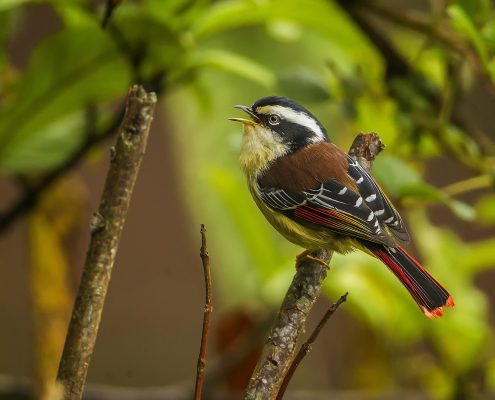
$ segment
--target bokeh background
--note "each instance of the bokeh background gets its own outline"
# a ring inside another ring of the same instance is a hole
[[[214,312],[206,387],[208,398],[242,393],[270,324],[294,273],[294,258],[301,250],[280,238],[254,207],[237,163],[241,129],[226,118],[239,115],[233,104],[250,104],[264,95],[283,94],[303,103],[318,116],[337,145],[347,150],[358,131],[378,131],[387,148],[376,160],[373,173],[406,218],[414,243],[410,249],[452,293],[457,305],[438,321],[426,319],[389,271],[365,254],[334,256],[324,290],[307,326],[310,331],[331,302],[349,290],[349,299],[334,316],[295,375],[287,394],[312,398],[404,398],[461,399],[489,398],[495,391],[494,307],[495,263],[495,118],[495,10],[491,0],[410,0],[406,1],[326,0],[152,0],[112,2],[117,5],[104,30],[101,26],[106,2],[85,0],[0,0],[0,398],[45,398],[56,371],[89,236],[89,217],[97,207],[126,92],[133,82],[158,92],[159,104],[122,238],[87,383],[97,398],[111,398],[100,386],[142,399],[147,388],[163,388],[162,398],[182,398],[192,388],[201,333],[204,285],[199,253],[199,223],[206,224],[214,278]]]

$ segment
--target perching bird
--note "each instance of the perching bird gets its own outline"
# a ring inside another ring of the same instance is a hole
[[[330,141],[324,128],[310,112],[298,103],[285,97],[271,96],[256,101],[253,106],[234,106],[249,114],[251,119],[229,118],[244,125],[240,156],[241,167],[246,174],[250,191],[257,205],[269,222],[288,240],[308,250],[327,248],[344,254],[356,248],[376,257],[385,263],[406,288],[427,317],[440,317],[445,306],[450,307],[455,306],[452,297],[428,272],[401,247],[399,243],[407,243],[410,239],[401,217],[390,201],[369,173],[348,155]]]

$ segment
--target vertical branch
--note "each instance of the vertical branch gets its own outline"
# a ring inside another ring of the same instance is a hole
[[[315,342],[324,326],[332,316],[341,304],[347,300],[348,292],[340,297],[338,301],[331,306],[324,315],[306,342],[302,345],[299,351],[293,361],[282,383],[279,391],[277,395],[276,400],[282,400],[288,385],[294,373],[298,367],[303,358],[310,352],[313,344]]]
[[[251,378],[245,394],[245,400],[266,400],[275,398],[283,378],[287,372],[295,353],[298,338],[303,333],[306,320],[320,293],[323,282],[326,277],[328,268],[310,258],[306,258],[299,266],[293,279],[272,327],[268,338],[265,344],[259,361]],[[323,249],[311,253],[311,257],[328,265],[333,252]]]
[[[311,253],[310,257],[306,257],[297,270],[283,301],[270,332],[257,365],[252,375],[244,396],[244,400],[270,400],[275,398],[290,367],[294,358],[297,342],[304,330],[306,319],[320,294],[322,286],[327,274],[328,267],[324,266],[330,262],[333,252],[326,249],[320,249]],[[377,133],[360,133],[355,139],[349,151],[350,155],[365,168],[369,171],[375,157],[384,147]]]
[[[98,212],[94,214],[91,220],[91,237],[81,280],[74,306],[58,371],[57,379],[64,389],[64,399],[76,400],[81,398],[91,357],[94,347],[112,270],[134,185],[145,150],[157,96],[153,93],[146,93],[142,87],[135,85],[129,91],[125,114],[120,128],[116,146],[112,148],[110,164]]]
[[[194,400],[201,400],[203,386],[205,377],[206,354],[209,330],[211,316],[213,309],[211,290],[211,276],[209,256],[207,249],[206,236],[206,230],[204,225],[202,224],[200,229],[202,242],[200,252],[200,256],[202,260],[203,269],[205,281],[205,303],[201,341],[199,357],[198,358]]]

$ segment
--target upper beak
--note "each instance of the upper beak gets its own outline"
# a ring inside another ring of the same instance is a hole
[[[253,111],[250,107],[242,105],[235,105],[234,108],[238,108],[244,111],[250,115],[253,119],[251,120],[243,118],[228,118],[230,121],[239,122],[250,125],[257,125],[260,121],[260,120]]]

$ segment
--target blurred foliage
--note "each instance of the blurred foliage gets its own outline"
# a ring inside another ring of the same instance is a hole
[[[239,127],[227,123],[234,104],[249,104],[266,94],[285,94],[305,104],[322,120],[333,140],[343,148],[348,148],[357,131],[377,131],[388,147],[375,164],[372,172],[407,214],[420,257],[452,294],[458,307],[434,323],[424,318],[392,274],[368,256],[360,253],[334,257],[325,290],[333,298],[349,290],[349,312],[383,341],[390,367],[375,370],[377,383],[402,381],[401,371],[438,399],[465,396],[480,388],[495,391],[495,352],[486,296],[474,284],[480,273],[494,268],[495,239],[465,242],[449,228],[435,228],[426,212],[427,206],[448,207],[453,221],[462,220],[464,226],[495,225],[495,196],[486,190],[493,187],[495,139],[476,128],[459,112],[458,99],[479,81],[493,93],[495,86],[495,12],[490,0],[454,0],[436,5],[431,13],[424,11],[428,25],[407,25],[417,12],[401,9],[402,22],[381,11],[363,6],[362,12],[376,13],[379,21],[377,32],[395,52],[387,52],[359,27],[352,14],[339,7],[343,2],[324,0],[228,0],[216,1],[158,0],[126,1],[115,10],[106,30],[100,29],[103,3],[95,9],[89,0],[4,0],[0,2],[0,40],[6,47],[19,31],[33,3],[45,4],[62,21],[57,33],[38,40],[26,68],[18,69],[5,53],[0,56],[0,172],[25,181],[57,168],[86,142],[105,133],[115,112],[115,101],[123,98],[130,83],[141,82],[165,91],[167,112],[173,121],[176,159],[182,167],[183,191],[192,213],[210,229],[211,254],[215,254],[216,284],[225,307],[265,305],[278,306],[292,276],[296,248],[279,237],[260,215],[251,199],[237,164],[240,136]],[[455,188],[440,190],[424,181],[425,161],[445,155],[472,171],[475,181],[455,182]],[[458,199],[459,193],[486,188],[484,193],[469,204]],[[413,374],[407,366],[421,363]],[[33,235],[42,222],[33,221]],[[387,2],[382,7],[397,7],[395,2]],[[48,243],[37,250],[49,251]]]
[[[71,271],[67,254],[67,240],[81,225],[84,213],[84,192],[79,182],[74,179],[65,179],[43,194],[41,201],[29,217],[29,238],[31,262],[30,278],[31,282],[31,295],[33,312],[35,352],[34,369],[37,392],[37,398],[50,400],[56,398],[55,394],[58,389],[54,384],[60,358],[65,340],[67,325],[72,306],[73,298],[70,276]]]

